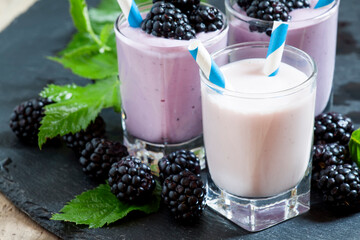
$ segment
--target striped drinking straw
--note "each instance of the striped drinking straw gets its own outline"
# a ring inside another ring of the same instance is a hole
[[[274,21],[269,45],[265,63],[264,71],[267,76],[271,77],[277,75],[281,61],[283,53],[288,28],[288,24],[280,21]]]
[[[225,83],[223,75],[219,68],[216,64],[211,57],[209,53],[203,45],[200,40],[195,40],[189,45],[188,49],[191,54],[196,61],[200,68],[208,79],[209,79],[209,81],[216,85],[220,87],[225,88]]]
[[[128,21],[130,26],[134,28],[138,28],[141,27],[142,17],[138,8],[134,0],[118,0],[118,4],[119,4],[121,9]]]
[[[328,5],[332,3],[334,0],[319,0],[315,6],[314,9],[317,9]]]

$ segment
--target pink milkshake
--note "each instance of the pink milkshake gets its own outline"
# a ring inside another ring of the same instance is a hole
[[[336,0],[331,4],[322,8],[314,9],[318,0],[310,0],[310,8],[296,9],[292,10],[289,14],[291,18],[289,22],[289,28],[287,36],[286,44],[301,49],[313,57],[318,67],[318,77],[316,103],[316,116],[325,110],[330,98],[335,64],[338,12],[340,0]],[[243,9],[241,9],[234,0],[225,0],[227,15],[229,18],[229,44],[256,41],[269,41],[270,37],[264,32],[255,31],[254,26],[266,28],[270,26],[271,22],[248,17]]]
[[[299,70],[284,63],[281,64],[279,73],[275,77],[267,78],[262,71],[265,64],[265,59],[254,58],[238,61],[221,67],[226,82],[231,84],[230,91],[257,95],[257,99],[242,98],[233,96],[214,94],[203,85],[202,92],[203,100],[204,138],[208,167],[213,181],[221,188],[235,195],[245,197],[266,197],[276,195],[295,186],[303,177],[308,165],[312,142],[314,112],[315,92],[311,94],[304,91],[286,96],[280,99],[260,97],[267,94],[294,88],[307,80],[307,76]]]
[[[121,92],[124,124],[126,129],[126,136],[131,136],[147,143],[163,145],[180,144],[191,140],[202,135],[202,125],[200,87],[200,82],[197,66],[193,64],[193,60],[187,49],[190,40],[179,40],[156,37],[145,32],[140,28],[131,28],[121,15],[115,26],[119,71],[119,77],[121,81]],[[224,15],[224,25],[222,29],[217,31],[197,34],[195,39],[200,39],[209,51],[213,52],[225,47],[227,43],[228,26]],[[148,12],[152,4],[139,6],[140,12]]]
[[[311,159],[311,153],[314,121],[316,86],[316,68],[311,58],[303,52],[295,48],[285,47],[283,59],[278,74],[273,77],[267,77],[264,73],[264,69],[267,46],[262,43],[248,43],[230,46],[224,50],[215,54],[214,59],[219,65],[224,76],[226,89],[214,85],[201,74],[202,84],[201,88],[203,115],[204,141],[208,171],[208,196],[207,201],[209,206],[247,230],[258,231],[309,210]],[[222,63],[224,54],[229,57],[227,63]]]

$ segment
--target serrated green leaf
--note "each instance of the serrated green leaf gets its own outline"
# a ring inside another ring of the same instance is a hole
[[[111,193],[110,186],[106,184],[101,185],[95,189],[87,191],[78,196],[67,204],[58,214],[54,214],[51,219],[54,220],[61,220],[71,222],[78,224],[84,224],[89,225],[89,228],[97,228],[107,225],[125,217],[129,213],[132,211],[141,211],[149,214],[158,211],[160,204],[160,200],[161,188],[158,182],[152,198],[147,204],[141,205],[133,205],[120,201]]]
[[[103,79],[109,77],[116,76],[118,73],[117,59],[116,52],[110,51],[105,51],[101,53],[99,50],[90,45],[91,46],[86,46],[80,47],[71,51],[67,51],[62,57],[48,57],[52,60],[62,64],[66,68],[71,68],[72,72],[82,77],[90,79]]]
[[[360,166],[360,129],[358,129],[352,133],[351,138],[349,144],[349,148],[351,157],[353,161],[357,163],[358,166]]]
[[[41,92],[40,96],[52,99],[55,103],[45,106],[45,115],[42,120],[38,136],[38,144],[40,149],[47,139],[53,138],[59,135],[62,136],[68,133],[75,133],[87,127],[91,121],[93,121],[102,109],[112,107],[117,111],[120,111],[119,82],[115,76],[111,78],[99,81],[94,84],[90,84],[84,87],[76,86],[75,84],[63,86],[50,85]]]
[[[67,53],[75,50],[80,47],[90,45],[96,45],[96,42],[93,41],[91,37],[88,33],[77,33],[73,35],[72,39],[65,49],[64,49],[57,54],[60,56],[62,56]]]

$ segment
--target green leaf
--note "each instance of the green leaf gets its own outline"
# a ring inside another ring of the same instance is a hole
[[[117,58],[116,52],[112,51],[105,51],[101,52],[96,46],[92,45],[86,45],[72,50],[68,49],[65,52],[62,57],[48,57],[52,60],[62,64],[66,68],[71,68],[72,72],[82,77],[90,79],[103,79],[108,77],[117,76],[118,73]]]
[[[90,122],[94,120],[102,109],[113,107],[115,111],[120,111],[120,82],[115,76],[111,78],[99,81],[94,84],[90,84],[84,87],[81,87],[74,84],[64,86],[50,85],[41,92],[40,95],[45,98],[49,98],[55,102],[55,103],[45,106],[45,115],[42,120],[38,136],[38,144],[41,150],[42,145],[49,139],[53,138],[59,135],[62,136],[69,133],[76,133],[82,129],[86,129]]]
[[[107,225],[125,217],[129,213],[132,211],[141,211],[148,214],[158,211],[160,204],[160,200],[161,188],[158,182],[152,198],[147,204],[141,205],[131,205],[131,204],[119,201],[111,192],[109,184],[104,184],[92,190],[87,191],[79,195],[60,210],[60,213],[54,214],[51,219],[54,220],[61,220],[71,222],[78,224],[84,224],[89,225],[89,228],[97,228]]]
[[[352,133],[351,138],[349,144],[349,148],[351,157],[353,161],[357,163],[358,166],[360,166],[360,129],[358,129]]]
[[[99,39],[94,32],[91,25],[89,14],[86,2],[85,0],[70,0],[70,12],[75,26],[80,33],[89,33],[93,40],[100,45],[101,43]]]
[[[62,56],[68,53],[70,53],[74,51],[79,48],[84,47],[82,46],[96,45],[96,43],[91,37],[88,33],[77,33],[73,35],[72,39],[65,49],[63,49],[60,53],[59,51],[59,56]]]
[[[114,28],[113,24],[106,24],[102,29],[100,35],[100,39],[103,44],[106,44],[108,42],[109,38],[113,32],[113,26]],[[115,35],[112,36],[115,37]]]

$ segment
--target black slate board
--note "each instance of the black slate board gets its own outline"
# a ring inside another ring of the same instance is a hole
[[[41,0],[0,34],[0,160],[10,157],[13,161],[6,166],[8,171],[0,170],[0,189],[12,202],[40,225],[64,239],[223,239],[359,239],[360,211],[350,213],[329,211],[314,199],[311,210],[304,215],[258,233],[249,233],[216,214],[208,208],[200,222],[193,226],[183,226],[178,224],[171,218],[166,209],[162,208],[158,213],[147,216],[139,213],[131,215],[125,219],[102,229],[89,229],[69,223],[48,220],[51,214],[60,210],[64,204],[85,190],[94,188],[97,184],[90,181],[82,172],[72,152],[63,146],[49,146],[40,152],[36,147],[25,146],[18,141],[8,126],[8,118],[15,105],[34,96],[48,83],[64,84],[74,82],[84,85],[88,81],[80,79],[58,64],[45,59],[63,48],[70,39],[74,29],[68,11],[68,0],[59,1]],[[334,88],[334,103],[333,110],[348,114],[359,127],[360,121],[360,40],[359,26],[360,18],[360,6],[356,0],[346,0],[341,3],[339,22],[338,52]],[[113,137],[120,139],[120,118],[109,110],[102,113],[107,123],[107,129]],[[93,6],[99,1],[87,1]]]

